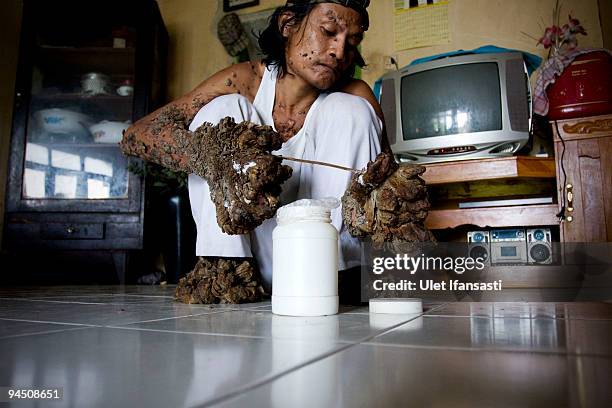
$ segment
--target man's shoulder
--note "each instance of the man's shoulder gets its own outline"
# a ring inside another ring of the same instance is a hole
[[[241,94],[252,100],[256,93],[260,83],[265,65],[260,61],[248,61],[231,65],[219,71],[199,85],[195,92],[203,91],[214,96],[236,93]]]
[[[351,81],[341,87],[340,91],[345,93],[363,98],[370,103],[377,115],[382,121],[383,117],[383,114],[377,99],[369,85],[364,81],[360,79],[352,79]]]
[[[360,79],[352,79],[341,87],[339,90],[346,93],[353,95],[360,96],[364,98],[369,99],[369,97],[373,95],[373,93],[369,85],[364,81]]]

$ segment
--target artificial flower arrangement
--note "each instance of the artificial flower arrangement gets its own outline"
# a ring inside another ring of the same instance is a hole
[[[560,22],[561,6],[557,0],[553,9],[553,25],[545,29],[542,37],[537,40],[537,45],[542,45],[545,49],[549,49],[548,58],[556,55],[566,50],[571,50],[577,47],[577,34],[587,35],[586,31],[577,19],[568,14],[568,23],[561,26]],[[530,38],[537,39],[529,35]]]

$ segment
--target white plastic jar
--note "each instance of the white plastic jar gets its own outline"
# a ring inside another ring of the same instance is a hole
[[[277,226],[273,232],[272,310],[274,314],[294,316],[315,316],[338,314],[338,232],[331,222],[331,210],[339,205],[339,201],[333,198],[318,200],[300,200],[280,208],[277,213]]]

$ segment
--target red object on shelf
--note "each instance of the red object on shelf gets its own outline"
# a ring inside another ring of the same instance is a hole
[[[549,119],[558,120],[612,113],[612,55],[602,51],[598,51],[580,55],[569,65],[557,79],[555,83],[550,85],[547,89],[547,94],[549,101]]]

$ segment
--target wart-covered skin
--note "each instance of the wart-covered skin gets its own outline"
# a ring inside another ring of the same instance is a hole
[[[424,225],[430,206],[427,196],[427,190],[424,182],[419,176],[424,173],[425,168],[417,165],[398,165],[390,153],[381,153],[376,159],[368,164],[365,170],[357,173],[353,176],[349,187],[342,199],[343,220],[352,236],[363,238],[370,236],[375,247],[380,247],[387,242],[397,246],[405,243],[426,242],[436,241],[433,235]]]
[[[247,122],[236,124],[232,118],[226,117],[214,126],[206,122],[194,132],[192,138],[183,138],[177,141],[177,145],[189,159],[186,163],[189,173],[197,174],[208,181],[212,200],[215,205],[217,222],[222,231],[228,234],[242,234],[252,231],[265,220],[273,216],[280,205],[281,184],[291,176],[291,167],[282,164],[282,159],[269,153],[280,148],[282,144],[280,137],[270,126],[262,126]]]
[[[141,119],[132,125],[125,131],[120,146],[124,154],[134,156],[163,166],[175,171],[189,172],[187,164],[189,159],[178,147],[177,141],[190,138],[194,135],[189,130],[189,125],[199,110],[216,97],[229,94],[238,94],[242,95],[252,102],[254,98],[263,74],[264,65],[259,62],[247,62],[233,65],[215,74],[204,81],[192,91]]]
[[[269,153],[280,148],[282,144],[280,136],[269,126],[261,126],[248,122],[237,124],[229,117],[222,119],[218,125],[204,124],[194,132],[186,130],[188,126],[182,112],[170,105],[155,118],[152,128],[153,134],[164,129],[169,134],[170,142],[163,144],[153,151],[145,143],[140,143],[129,134],[123,137],[122,146],[124,153],[146,158],[174,170],[198,175],[208,181],[211,193],[211,198],[215,204],[217,221],[222,231],[228,234],[243,234],[251,231],[267,219],[273,217],[280,203],[281,184],[291,176],[291,167],[280,164],[283,160]]]
[[[259,274],[247,260],[239,260],[219,258],[205,258],[201,257],[192,271],[179,280],[175,293],[175,300],[189,304],[205,304],[228,303],[233,304],[255,302],[260,301],[264,293]]]

